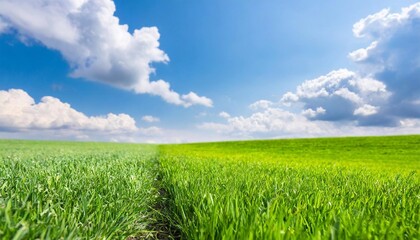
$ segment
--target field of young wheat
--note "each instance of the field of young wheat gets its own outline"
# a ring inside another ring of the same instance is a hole
[[[170,199],[168,215],[184,239],[304,239],[308,238],[327,239],[342,239],[397,238],[418,239],[420,235],[420,137],[389,137],[310,139],[238,142],[180,145],[167,145],[160,148],[160,162],[163,174],[163,184],[166,188]]]
[[[154,184],[157,175],[156,146],[146,145],[95,143],[30,142],[24,141],[0,141],[0,239],[124,239],[130,236],[147,236],[149,227],[155,220],[155,215],[151,208],[157,200],[157,190]]]
[[[216,239],[337,239],[350,238],[354,239],[387,238],[420,239],[420,136],[387,137],[325,138],[166,145],[154,145],[16,141],[0,140],[0,239],[126,239],[130,237],[145,238]]]

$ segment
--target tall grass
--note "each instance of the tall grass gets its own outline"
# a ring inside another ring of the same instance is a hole
[[[82,143],[38,142],[10,141],[0,141],[0,239],[125,239],[129,236],[147,236],[149,232],[149,225],[154,222],[155,217],[151,207],[156,204],[157,190],[154,183],[157,171],[156,152],[156,146],[145,145]]]
[[[163,183],[169,195],[168,215],[174,227],[178,228],[185,239],[298,239],[306,238],[325,239],[344,239],[393,238],[420,239],[420,136],[407,136],[401,137],[324,139],[312,139],[177,145],[164,145],[160,147],[160,160]]]

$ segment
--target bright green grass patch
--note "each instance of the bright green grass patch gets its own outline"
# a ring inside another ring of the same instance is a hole
[[[148,226],[154,222],[154,214],[151,208],[156,204],[157,190],[154,183],[157,171],[156,146],[145,145],[94,143],[37,142],[31,141],[0,141],[0,239],[106,239],[125,239],[129,236],[147,236]]]
[[[403,136],[396,137],[340,138],[279,140],[177,145],[160,145],[160,160],[163,183],[168,193],[169,201],[168,216],[174,227],[178,228],[185,239],[298,239],[307,238],[324,239],[329,238],[336,239],[397,238],[420,239],[420,136]]]

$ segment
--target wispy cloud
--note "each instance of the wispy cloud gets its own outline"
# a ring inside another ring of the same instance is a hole
[[[223,118],[227,118],[226,119],[231,117],[229,113],[223,111],[219,113],[219,116]]]
[[[159,122],[160,120],[159,118],[149,115],[145,115],[147,116],[143,116],[142,119],[144,122],[152,123]]]

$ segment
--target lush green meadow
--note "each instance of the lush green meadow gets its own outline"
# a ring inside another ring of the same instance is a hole
[[[155,215],[151,207],[156,204],[157,192],[155,185],[157,163],[156,158],[157,147],[148,145],[92,143],[35,142],[19,141],[0,141],[0,239],[7,239],[121,239],[125,239],[129,236],[149,236],[149,225],[154,223]]]
[[[163,182],[169,196],[169,209],[167,214],[185,239],[304,239],[308,238],[323,239],[345,239],[391,238],[420,239],[420,136],[407,136],[401,137],[346,138],[281,140],[215,143],[161,146],[160,160]]]
[[[215,239],[341,239],[345,238],[358,239],[420,239],[420,136],[402,136],[398,137],[376,137],[301,139],[168,145],[49,142],[0,140],[0,239],[133,239],[150,238]]]

